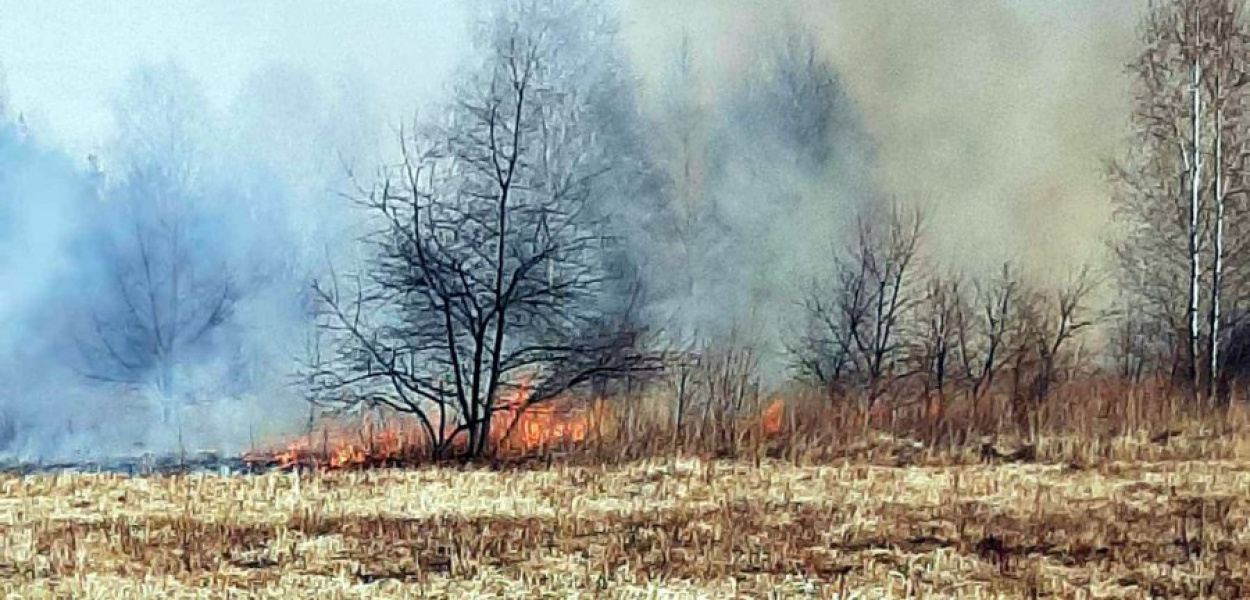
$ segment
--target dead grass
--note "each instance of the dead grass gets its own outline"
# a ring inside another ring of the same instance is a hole
[[[1061,464],[1026,464],[884,467],[845,461],[818,467],[765,459],[759,467],[739,461],[665,459],[610,466],[493,471],[435,468],[315,474],[279,473],[245,477],[204,475],[134,478],[111,475],[10,476],[0,481],[0,586],[13,598],[213,597],[616,597],[932,597],[1196,597],[1239,598],[1250,592],[1250,465],[1242,461],[1107,462],[1084,470]]]
[[[989,397],[974,411],[955,402],[937,416],[904,408],[868,414],[817,397],[789,396],[782,432],[767,436],[750,414],[706,420],[677,433],[666,425],[666,414],[643,402],[615,407],[597,435],[575,448],[548,448],[534,461],[487,465],[226,476],[203,474],[139,477],[104,474],[0,475],[0,589],[13,598],[553,598],[1043,598],[1250,597],[1250,437],[1245,408],[1195,409],[1148,390],[1070,389],[1031,416],[1032,432],[988,418],[1004,408]]]
[[[1006,450],[1032,445],[1038,462],[1090,466],[1110,461],[1143,462],[1183,460],[1236,460],[1250,458],[1250,403],[1236,397],[1228,407],[1193,402],[1163,382],[1148,382],[1131,387],[1117,380],[1085,379],[1057,385],[1049,400],[1019,415],[1020,408],[1003,389],[976,399],[955,393],[942,398],[900,393],[866,411],[859,397],[834,398],[804,390],[787,390],[762,399],[744,414],[697,416],[676,432],[668,396],[644,397],[613,403],[609,423],[601,427],[604,436],[578,448],[570,457],[596,463],[667,456],[675,454],[754,461],[762,457],[778,458],[798,464],[821,464],[845,460],[895,466],[919,465],[940,466],[978,463],[984,442]],[[774,435],[765,434],[760,427],[760,410],[775,401],[784,406],[782,431]]]

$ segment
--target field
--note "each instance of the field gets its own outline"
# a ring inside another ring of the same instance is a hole
[[[858,454],[820,461],[767,458],[656,458],[595,465],[503,469],[434,467],[315,473],[274,472],[248,476],[204,474],[135,477],[107,474],[9,475],[0,480],[0,585],[9,598],[523,598],[821,598],[1244,597],[1250,593],[1250,468],[1241,441],[1212,441],[1196,432],[1161,441],[1124,437],[1102,450],[1058,438],[1039,445],[1035,462],[981,461],[976,451],[940,453],[884,440]]]

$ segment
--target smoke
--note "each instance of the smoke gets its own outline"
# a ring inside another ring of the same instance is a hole
[[[820,52],[835,68],[866,127],[874,153],[873,165],[860,173],[878,193],[927,206],[931,221],[930,248],[955,268],[979,270],[1016,258],[1037,272],[1066,271],[1081,263],[1101,260],[1101,232],[1110,212],[1102,166],[1123,142],[1130,100],[1124,66],[1132,56],[1135,25],[1143,5],[1127,0],[1105,3],[997,1],[960,3],[819,1],[760,1],[667,3],[633,0],[627,33],[639,65],[646,66],[648,98],[655,102],[667,93],[662,74],[677,52],[680,35],[687,33],[704,56],[701,64],[709,83],[704,98],[720,98],[756,61],[756,51],[796,23],[815,32]]]
[[[1122,143],[1130,99],[1123,70],[1133,51],[1138,3],[1038,3],[1009,0],[970,3],[814,1],[665,2],[634,0],[627,2],[625,36],[642,77],[644,108],[660,124],[658,136],[682,136],[681,126],[703,128],[692,137],[716,166],[695,171],[702,202],[718,204],[718,218],[699,225],[726,247],[706,246],[692,276],[705,293],[677,294],[670,310],[683,327],[714,335],[756,324],[756,338],[779,371],[784,361],[780,354],[798,313],[794,299],[811,280],[828,276],[832,252],[846,243],[848,229],[861,207],[893,201],[922,206],[927,214],[926,253],[940,268],[986,274],[1011,259],[1037,278],[1063,277],[1088,264],[1099,268],[1105,258],[1101,235],[1110,215],[1103,163]],[[785,96],[786,72],[810,46],[815,67],[832,73],[827,101],[798,103]],[[680,196],[684,163],[670,150],[662,160]],[[658,279],[672,284],[673,260]],[[793,132],[806,131],[820,139],[799,137]],[[820,160],[795,160],[805,153]]]
[[[654,24],[632,22],[625,36],[634,42],[637,63],[642,68],[644,106],[654,134],[653,159],[667,177],[664,205],[646,255],[655,319],[680,341],[710,339],[755,345],[766,377],[774,382],[785,376],[784,337],[795,327],[796,301],[815,278],[828,276],[832,258],[861,209],[876,199],[870,180],[874,149],[857,104],[848,94],[840,74],[822,51],[813,31],[794,19],[780,18],[771,27],[737,20],[741,15],[707,7],[687,13],[701,28],[674,25],[670,19]],[[630,14],[649,14],[650,7],[635,6]],[[717,38],[730,35],[737,43]]]
[[[375,11],[351,10],[343,29],[362,43],[333,75],[315,65],[339,52],[314,27],[278,29],[273,40],[256,33],[253,9],[210,9],[209,14],[252,40],[226,49],[196,31],[175,30],[162,11],[145,12],[130,26],[150,33],[139,50],[101,46],[111,79],[91,77],[89,51],[71,44],[64,51],[0,23],[0,60],[11,54],[12,103],[0,85],[0,449],[36,456],[193,446],[236,447],[297,422],[303,408],[288,375],[308,338],[307,282],[332,264],[347,271],[359,257],[360,217],[341,196],[394,157],[394,130],[448,99],[471,24],[462,7],[403,8],[379,3]],[[928,249],[946,267],[979,272],[1015,258],[1037,273],[1063,272],[1101,257],[1101,233],[1109,214],[1102,163],[1120,145],[1130,104],[1122,66],[1132,53],[1137,3],[934,2],[617,0],[617,38],[594,19],[550,34],[567,36],[562,65],[584,85],[595,144],[617,167],[598,181],[599,209],[614,223],[627,251],[622,270],[643,282],[642,317],[677,341],[745,337],[758,344],[769,380],[785,377],[784,345],[798,319],[797,299],[813,280],[826,276],[859,211],[892,199],[923,205],[930,218]],[[162,349],[108,359],[108,340],[144,337],[144,320],[129,319],[148,247],[135,241],[135,230],[163,231],[178,222],[196,249],[187,285],[203,291],[183,315],[195,334],[194,314],[213,314],[212,297],[229,297],[229,309],[202,335],[185,334]],[[106,14],[95,24],[71,10],[66,24],[92,39],[124,25]],[[206,399],[170,422],[159,396]],[[423,33],[408,41],[389,16],[415,10]],[[156,184],[176,190],[177,207],[161,207],[147,191]],[[308,10],[308,24],[334,16],[325,7]]]
[[[379,131],[370,101],[359,94],[369,86],[344,79],[328,93],[302,70],[274,65],[260,69],[225,110],[209,103],[193,74],[170,61],[138,65],[112,97],[113,131],[100,156],[76,161],[13,118],[0,124],[0,277],[6,283],[0,291],[0,366],[6,389],[0,397],[0,446],[10,454],[48,458],[196,448],[242,448],[253,438],[290,428],[306,410],[290,384],[290,374],[309,332],[307,289],[311,275],[331,261],[352,255],[354,215],[342,197],[351,168],[378,157]]]
[[[934,251],[966,268],[984,268],[1014,257],[1036,273],[1069,271],[1081,264],[1102,261],[1101,234],[1110,212],[1103,164],[1123,142],[1131,100],[1123,70],[1134,50],[1134,28],[1143,5],[1137,2],[1045,3],[1014,1],[960,3],[958,11],[936,3],[913,1],[879,4],[837,2],[827,11],[824,3],[806,2],[799,9],[820,30],[827,49],[863,109],[879,151],[875,183],[891,193],[928,202],[934,223]]]
[[[49,359],[59,351],[59,341],[66,330],[55,307],[71,302],[73,292],[62,285],[60,274],[73,268],[76,258],[71,240],[84,224],[79,204],[87,189],[71,161],[56,150],[43,147],[17,122],[6,120],[0,123],[0,282],[0,354],[0,377],[5,382],[0,411],[0,440],[9,445],[19,426],[48,411],[68,415],[74,401],[58,394],[50,382],[61,380],[68,374],[62,365]]]

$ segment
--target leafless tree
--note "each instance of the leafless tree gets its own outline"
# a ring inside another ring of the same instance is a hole
[[[689,35],[685,34],[682,38],[666,90],[664,112],[659,130],[667,134],[662,136],[660,153],[668,166],[669,180],[663,214],[659,223],[660,239],[671,245],[678,256],[676,262],[680,269],[679,273],[665,272],[663,279],[682,282],[682,301],[696,300],[701,292],[697,287],[704,270],[701,262],[705,257],[713,217],[705,204],[706,152],[705,142],[707,117],[698,97],[700,90],[693,49]]]
[[[612,274],[605,264],[613,242],[588,208],[600,168],[587,132],[579,124],[584,107],[576,103],[574,90],[561,89],[562,74],[551,65],[554,42],[539,31],[504,26],[484,70],[460,89],[449,125],[403,134],[403,160],[398,167],[385,170],[378,185],[363,190],[358,201],[379,226],[368,240],[377,258],[347,291],[335,276],[313,287],[324,306],[323,330],[339,341],[333,358],[313,367],[320,397],[334,397],[349,388],[348,403],[378,403],[416,416],[431,438],[452,443],[462,433],[467,437],[466,454],[477,457],[489,449],[493,413],[535,405],[599,381],[616,379],[659,368],[659,361],[641,349],[640,331],[626,326],[603,293]],[[430,415],[451,408],[454,430],[444,437]]]
[[[991,392],[1002,373],[1010,369],[1022,350],[1035,351],[1034,342],[1024,342],[1022,322],[1033,316],[1021,304],[1030,300],[1022,282],[1010,263],[1005,263],[996,275],[973,277],[969,287],[964,277],[931,275],[912,317],[911,338],[908,356],[914,374],[920,377],[927,410],[935,428],[940,427],[946,400],[954,393],[970,400],[972,412],[976,414],[983,398]]]
[[[1072,345],[1083,333],[1096,324],[1095,315],[1089,306],[1090,296],[1095,288],[1095,282],[1088,269],[1084,269],[1063,285],[1053,290],[1031,289],[1022,292],[1014,322],[1016,329],[1013,335],[1012,362],[1012,395],[1014,412],[1022,428],[1031,433],[1035,432],[1036,424],[1030,422],[1037,409],[1048,397],[1053,386],[1062,379],[1064,362],[1072,360]]]
[[[811,328],[799,346],[791,349],[799,372],[833,386],[847,379],[861,387],[869,409],[887,389],[891,378],[903,372],[905,348],[900,330],[919,298],[915,285],[915,269],[924,220],[923,212],[892,205],[885,214],[869,214],[859,218],[856,234],[848,249],[835,260],[835,273],[832,282],[818,285],[804,303]]]
[[[1158,372],[1161,362],[1152,351],[1152,340],[1160,338],[1148,330],[1149,324],[1139,317],[1139,313],[1132,300],[1121,297],[1117,299],[1115,305],[1106,311],[1105,316],[1110,325],[1109,351],[1115,366],[1116,375],[1126,382],[1137,383],[1149,372]]]
[[[197,145],[197,122],[205,118],[203,101],[193,94],[187,75],[171,65],[138,69],[132,76],[118,118],[122,120],[111,181],[106,184],[96,166],[99,201],[89,206],[96,226],[89,243],[99,280],[88,318],[77,335],[83,371],[89,378],[107,382],[154,387],[160,400],[163,422],[174,420],[179,402],[178,369],[226,322],[247,278],[214,241],[231,229],[222,198],[208,196],[218,191],[206,182]]]
[[[962,383],[958,369],[959,335],[969,309],[960,277],[936,274],[929,277],[915,312],[911,346],[907,358],[912,364],[911,369],[921,380],[921,396],[935,436],[941,429],[947,399],[951,388]]]
[[[720,447],[730,447],[739,432],[738,424],[745,416],[760,414],[761,382],[759,376],[759,356],[755,339],[735,327],[725,338],[704,339],[690,350],[670,354],[668,373],[669,385],[675,396],[674,419],[676,440],[684,440],[693,435]]]
[[[193,210],[186,191],[157,169],[132,170],[107,209],[115,212],[115,235],[103,240],[110,294],[92,311],[90,332],[82,336],[82,349],[88,358],[87,375],[98,380],[140,384],[153,382],[161,398],[168,400],[175,390],[175,371],[186,354],[226,320],[237,297],[235,284],[225,261],[197,247],[207,241],[196,235]],[[172,419],[170,402],[165,402],[164,419]]]
[[[959,366],[975,406],[993,387],[996,378],[1009,359],[1010,338],[1022,284],[1010,263],[1004,263],[998,275],[993,280],[976,280],[973,306],[965,306],[956,313],[956,338]]]
[[[1244,237],[1229,233],[1246,229],[1245,158],[1250,151],[1250,137],[1244,134],[1245,43],[1247,31],[1240,3],[1230,0],[1177,0],[1153,4],[1142,25],[1143,51],[1129,67],[1134,78],[1137,104],[1133,117],[1138,138],[1131,151],[1110,170],[1116,186],[1116,214],[1122,229],[1114,247],[1121,269],[1121,286],[1133,298],[1135,323],[1124,326],[1160,339],[1141,340],[1143,347],[1172,343],[1172,371],[1198,390],[1204,380],[1212,394],[1219,379],[1222,332],[1243,310],[1230,310],[1230,300],[1238,299],[1245,280]]]
[[[862,315],[858,308],[862,303],[860,296],[864,291],[861,278],[855,277],[844,281],[840,280],[835,294],[831,294],[827,282],[817,282],[806,295],[802,304],[807,320],[804,331],[797,335],[798,342],[788,349],[794,363],[794,369],[799,378],[825,386],[833,393],[840,392],[855,368],[853,332],[861,326]]]
[[[1207,371],[1209,396],[1215,396],[1220,378],[1220,348],[1225,339],[1221,331],[1226,319],[1223,312],[1226,289],[1237,290],[1236,286],[1228,286],[1228,280],[1241,274],[1229,270],[1243,270],[1240,265],[1229,265],[1230,250],[1226,238],[1230,217],[1236,219],[1236,233],[1244,233],[1246,181],[1246,160],[1250,155],[1250,136],[1245,134],[1246,103],[1243,88],[1250,80],[1246,61],[1250,31],[1245,24],[1242,3],[1225,0],[1209,0],[1195,9],[1202,13],[1196,28],[1197,43],[1201,54],[1195,62],[1197,70],[1203,62],[1208,65],[1195,85],[1196,97],[1205,92],[1209,99],[1208,112],[1211,116],[1211,195],[1213,203],[1212,264],[1208,318]],[[1244,255],[1244,236],[1235,236],[1231,256],[1241,259]],[[1231,206],[1233,199],[1240,200],[1240,206]]]
[[[674,397],[673,416],[673,433],[675,440],[681,440],[688,415],[695,400],[697,382],[696,377],[696,370],[698,366],[698,357],[683,352],[678,354],[668,366],[669,377],[668,382]]]

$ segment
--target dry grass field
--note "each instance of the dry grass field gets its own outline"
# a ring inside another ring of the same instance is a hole
[[[1090,448],[1057,439],[1039,447],[1036,462],[983,464],[972,449],[960,454],[927,453],[901,467],[897,447],[821,462],[769,459],[662,458],[593,466],[556,465],[539,469],[427,468],[225,476],[206,474],[136,477],[106,474],[9,475],[0,480],[0,586],[9,598],[865,598],[1144,598],[1148,597],[1239,598],[1250,595],[1250,465],[1239,441],[1205,445],[1198,451],[1183,435],[1164,444],[1124,437],[1095,461],[1063,460],[1059,454]]]

